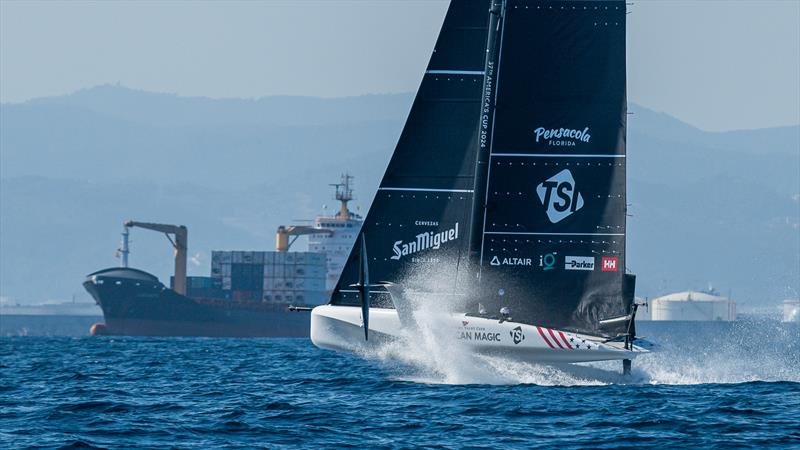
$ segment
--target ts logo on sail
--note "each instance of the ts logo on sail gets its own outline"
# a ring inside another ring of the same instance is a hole
[[[557,223],[573,214],[584,206],[584,201],[582,196],[577,189],[575,181],[572,174],[568,169],[565,169],[541,183],[537,186],[536,191],[541,202],[546,209],[546,213],[551,223]]]

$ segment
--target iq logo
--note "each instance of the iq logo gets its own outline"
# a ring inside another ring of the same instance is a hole
[[[573,214],[584,206],[584,199],[576,187],[576,183],[570,170],[565,169],[541,183],[535,189],[542,204],[546,209],[546,213],[551,223],[557,223]]]
[[[539,266],[545,271],[551,270],[555,269],[556,260],[556,256],[557,252],[554,252],[543,255],[540,255],[539,262]]]
[[[608,272],[614,272],[618,271],[618,257],[603,257],[601,260],[601,271]]]

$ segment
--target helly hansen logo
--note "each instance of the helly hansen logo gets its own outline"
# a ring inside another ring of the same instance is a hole
[[[618,271],[618,257],[603,257],[601,260],[601,271],[608,272],[614,272]]]
[[[537,186],[536,191],[541,202],[546,209],[546,213],[551,223],[557,223],[568,217],[583,207],[584,203],[583,197],[577,189],[575,181],[572,174],[568,169],[565,169],[541,183]]]

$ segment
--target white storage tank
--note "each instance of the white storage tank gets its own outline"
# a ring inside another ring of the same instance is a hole
[[[800,299],[791,299],[789,300],[785,300],[783,304],[783,322],[800,322]]]
[[[717,295],[715,291],[707,292],[686,291],[655,298],[650,301],[650,310],[653,321],[734,321],[736,317],[736,305],[734,300]]]

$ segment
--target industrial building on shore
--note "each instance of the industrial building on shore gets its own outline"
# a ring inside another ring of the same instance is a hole
[[[687,291],[669,294],[649,300],[646,310],[649,315],[649,319],[655,321],[736,321],[736,302],[729,298],[721,296],[714,290],[704,291]],[[643,319],[647,321],[646,312]]]

